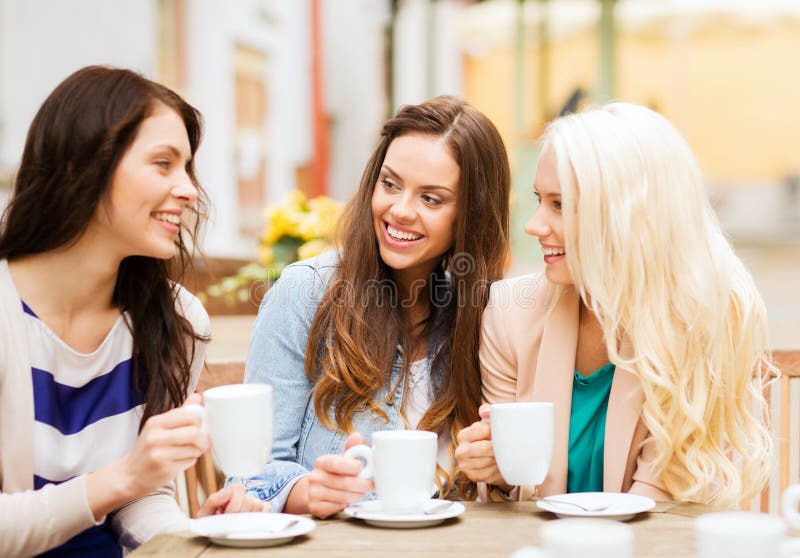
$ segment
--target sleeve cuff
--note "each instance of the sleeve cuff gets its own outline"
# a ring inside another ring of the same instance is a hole
[[[71,517],[78,525],[95,526],[105,523],[107,515],[103,515],[99,520],[95,520],[94,515],[89,505],[86,484],[86,475],[81,475],[61,484],[60,487],[70,487],[70,491],[74,490],[72,497],[59,494],[58,498],[49,498],[49,503],[54,512],[51,516],[64,517]],[[75,510],[75,502],[80,502],[79,510]]]
[[[232,484],[243,484],[248,495],[270,503],[272,512],[283,512],[289,494],[297,481],[311,473],[307,469],[296,463],[288,461],[272,461],[262,474],[250,478],[236,477],[226,479],[226,486]]]
[[[516,486],[507,492],[496,486],[483,483],[478,483],[478,500],[482,502],[495,502],[518,501],[520,494],[520,487]]]

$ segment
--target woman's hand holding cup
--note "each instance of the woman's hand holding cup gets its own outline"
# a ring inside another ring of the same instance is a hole
[[[437,448],[438,436],[435,432],[416,430],[385,430],[372,433],[372,446],[360,445],[349,448],[345,453],[346,457],[365,459],[366,465],[358,476],[374,479],[375,486],[381,511],[389,514],[408,514],[421,513],[435,490],[435,476],[437,464]]]
[[[326,518],[340,512],[352,502],[359,500],[366,494],[375,489],[373,481],[358,476],[362,469],[362,462],[357,459],[336,455],[327,454],[319,457],[315,463],[315,467],[307,479],[308,504],[309,512],[320,518]],[[349,436],[345,445],[345,451],[355,446],[363,444],[364,440],[360,434],[356,433]],[[302,479],[298,484],[306,480]]]
[[[90,509],[97,520],[133,500],[144,496],[175,478],[177,474],[194,464],[196,460],[209,446],[208,436],[201,431],[199,418],[184,406],[149,418],[142,429],[132,450],[120,459],[87,475],[86,488]],[[200,396],[193,395],[186,400],[187,406],[201,402]]]
[[[484,404],[478,409],[481,420],[460,431],[457,436],[458,443],[455,454],[459,469],[474,482],[482,482],[497,486],[506,491],[511,488],[504,480],[500,472],[495,459],[491,433],[491,427],[488,421],[490,417],[490,404]]]
[[[201,429],[203,420],[196,410],[201,407],[202,399],[197,393],[188,397],[183,406],[149,418],[141,431],[131,452],[112,464],[88,475],[87,482],[87,493],[93,514],[98,519],[132,500],[149,494],[172,480],[181,472],[194,465],[196,461],[210,446],[209,435]],[[236,512],[269,511],[269,504],[246,495],[243,486],[237,485],[227,487],[210,495],[199,511],[199,516]]]
[[[268,463],[272,446],[273,424],[273,410],[272,387],[266,384],[248,383],[224,385],[207,389],[203,394],[204,405],[191,404],[183,406],[198,416],[204,432],[208,433],[212,446],[214,461],[221,471],[228,477],[249,477],[259,474]]]
[[[200,396],[193,394],[188,398],[183,406],[149,418],[142,429],[132,451],[125,456],[121,462],[126,486],[130,486],[131,498],[139,497],[151,492],[175,478],[179,473],[192,466],[196,461],[209,447],[209,439],[207,434],[201,431],[200,419],[192,412],[186,409],[186,405],[196,405],[201,401]]]
[[[491,484],[506,492],[513,486],[536,486],[544,481],[549,469],[554,445],[554,405],[550,402],[507,402],[481,406],[479,412],[483,421],[473,424],[459,433],[456,454],[459,466],[472,481]]]

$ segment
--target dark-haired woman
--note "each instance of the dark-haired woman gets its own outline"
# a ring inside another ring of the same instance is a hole
[[[474,498],[475,486],[455,469],[453,435],[472,422],[480,402],[479,329],[490,283],[501,276],[507,249],[509,174],[506,152],[496,128],[481,112],[452,97],[438,97],[422,104],[402,107],[383,127],[381,140],[367,165],[358,191],[341,220],[341,251],[289,266],[266,296],[259,313],[247,359],[246,380],[272,384],[277,407],[272,461],[263,475],[243,481],[250,493],[271,502],[273,510],[330,516],[374,489],[371,481],[356,477],[361,463],[339,454],[379,430],[413,428],[438,432],[439,447],[437,478],[440,494]]]
[[[87,67],[71,75],[50,94],[31,123],[11,200],[0,231],[0,556],[120,556],[123,547],[133,548],[160,530],[187,528],[186,519],[173,498],[171,480],[196,460],[209,444],[195,417],[180,407],[194,387],[203,366],[209,319],[198,300],[170,279],[180,277],[189,256],[184,233],[194,238],[203,194],[194,176],[193,159],[201,137],[200,114],[170,90],[127,70]],[[263,503],[245,496],[241,488],[212,494],[200,514],[263,509]]]

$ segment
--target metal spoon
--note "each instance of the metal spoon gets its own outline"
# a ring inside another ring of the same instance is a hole
[[[433,515],[445,512],[448,509],[453,505],[454,501],[441,501],[428,506],[424,510],[424,514],[429,515]]]
[[[608,504],[603,504],[591,506],[584,505],[573,502],[555,499],[549,497],[545,497],[540,500],[558,505],[567,505],[572,506],[587,512],[596,512],[603,511],[609,508],[611,506]]]

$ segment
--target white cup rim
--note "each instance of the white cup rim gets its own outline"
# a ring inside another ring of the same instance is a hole
[[[542,526],[540,533],[546,547],[548,543],[559,543],[568,538],[570,546],[592,548],[596,547],[599,541],[612,544],[621,543],[632,544],[634,539],[633,530],[629,525],[608,519],[596,518],[567,518],[551,521]],[[580,533],[584,536],[575,536]]]
[[[787,528],[783,520],[777,516],[761,513],[742,511],[725,511],[705,514],[698,517],[695,521],[695,532],[703,534],[707,534],[748,537],[756,533],[761,533],[771,535],[780,535],[786,532]]]
[[[202,393],[204,400],[215,399],[213,400],[230,399],[238,399],[250,397],[260,397],[266,394],[271,394],[273,390],[271,385],[263,384],[239,383],[241,384],[231,384],[213,387],[207,389]]]
[[[551,408],[555,405],[551,402],[505,402],[503,403],[495,403],[491,404],[491,409],[497,409],[501,410],[506,409]]]
[[[434,432],[418,430],[387,430],[375,432],[372,435],[373,440],[412,441],[419,440],[424,440],[435,439],[439,436]]]

